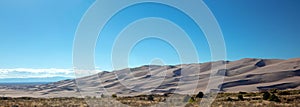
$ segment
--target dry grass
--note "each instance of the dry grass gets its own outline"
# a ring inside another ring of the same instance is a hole
[[[174,106],[197,107],[201,107],[198,105],[203,98],[195,98],[192,100],[185,98],[190,98],[185,95],[177,95],[179,99],[179,97],[184,98],[177,100],[168,100],[170,95],[139,95],[141,96],[129,97],[105,98],[94,98],[90,97],[85,99],[83,98],[32,98],[24,97],[20,98],[0,97],[0,107],[90,107],[88,106],[95,107],[112,107],[117,105],[120,106],[123,104],[130,106],[159,106],[156,104],[161,104],[161,106]],[[280,102],[269,101],[267,100],[262,100],[263,93],[247,93],[243,92],[237,93],[219,93],[217,98],[212,104],[213,107],[241,107],[239,106],[246,107],[300,107],[300,90],[291,90],[287,91],[282,91],[272,92],[280,98]],[[241,97],[242,94],[243,98],[243,102],[238,96]],[[163,102],[169,102],[167,104]],[[180,104],[185,104],[181,106]],[[182,103],[185,101],[186,103]]]
[[[0,100],[0,107],[87,107],[88,105],[86,103],[83,98],[29,98],[27,97],[17,98],[1,97]]]

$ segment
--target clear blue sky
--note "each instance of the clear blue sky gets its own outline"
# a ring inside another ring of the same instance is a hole
[[[74,36],[78,25],[83,14],[95,0],[0,0],[0,68],[65,68],[67,69],[72,67],[72,48]],[[248,57],[259,58],[276,58],[285,59],[289,58],[300,57],[300,0],[205,0],[205,2],[214,14],[219,23],[223,33],[226,44],[228,60],[235,60]],[[131,66],[136,66],[149,63],[152,58],[156,57],[164,59],[167,64],[178,64],[179,62],[175,50],[168,44],[162,41],[153,39],[141,41],[135,48],[130,56]],[[108,70],[110,69],[107,55],[111,45],[105,45],[114,39],[113,32],[105,32],[98,42],[96,52],[96,65],[101,69]],[[200,58],[200,62],[205,62],[210,60],[210,54],[208,46],[204,36],[200,37],[191,35],[191,37],[198,50]],[[185,21],[183,16],[179,16],[173,19]],[[110,23],[118,30],[118,23]],[[165,14],[166,11],[157,11],[157,14]],[[134,12],[144,12],[141,9]],[[194,26],[190,26],[190,29],[195,29]],[[165,7],[157,7],[162,9]],[[122,18],[116,20],[121,20]]]

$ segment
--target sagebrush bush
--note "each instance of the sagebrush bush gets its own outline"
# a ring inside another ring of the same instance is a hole
[[[153,95],[148,95],[147,98],[147,100],[152,101],[154,101],[154,99]]]
[[[270,93],[268,92],[264,92],[263,95],[263,100],[268,100],[270,96]]]
[[[225,100],[229,101],[233,101],[234,100],[230,97],[226,97],[228,98]]]
[[[239,94],[238,96],[238,100],[243,101],[244,101],[243,95]]]
[[[239,94],[247,94],[247,92],[241,92],[240,90]]]
[[[196,98],[203,98],[204,96],[203,92],[200,91],[196,96]]]
[[[114,98],[117,98],[117,95],[116,94],[112,94],[113,99]]]
[[[280,102],[280,101],[279,97],[274,94],[272,94],[269,98],[268,100],[271,101]]]

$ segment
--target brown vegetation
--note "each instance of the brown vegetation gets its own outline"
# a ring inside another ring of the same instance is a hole
[[[108,106],[113,106],[114,101],[120,104],[124,104],[130,106],[149,106],[162,103],[168,101],[168,97],[173,95],[182,96],[183,100],[173,102],[183,102],[186,107],[199,107],[200,100],[206,98],[206,94],[199,92],[199,94],[190,96],[190,95],[169,94],[167,95],[142,95],[131,97],[127,97],[114,95],[113,94],[114,98],[110,98],[106,97],[102,98],[89,97],[83,98],[38,98],[22,97],[18,98],[4,97],[0,97],[0,107],[63,107],[90,107],[86,101],[94,104],[98,102],[98,103],[98,105],[89,105],[92,106],[96,106],[107,107],[100,104],[108,103],[113,105],[106,105]],[[287,90],[283,91],[277,90],[271,90],[264,92],[253,92],[249,93],[245,92],[233,93],[219,93],[216,99],[212,104],[213,107],[228,107],[237,106],[250,107],[254,106],[259,107],[272,107],[276,106],[283,107],[300,107],[300,90]],[[103,103],[99,103],[100,102],[105,102]]]

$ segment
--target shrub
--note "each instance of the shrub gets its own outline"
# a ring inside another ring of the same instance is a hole
[[[268,92],[264,92],[263,95],[263,100],[268,100],[270,96],[270,93]]]
[[[13,98],[5,97],[0,97],[0,100],[11,100]]]
[[[196,98],[203,98],[204,95],[203,92],[200,91],[196,96]]]
[[[241,92],[240,90],[239,94],[247,94],[247,92]]]
[[[230,97],[226,97],[228,98],[225,100],[229,101],[233,101],[234,100]]]
[[[153,95],[149,95],[148,97],[147,95],[147,100],[152,101],[154,101],[154,99]]]
[[[164,93],[163,96],[166,97],[170,96],[172,93]]]
[[[193,98],[192,96],[189,100],[189,103],[191,103],[195,102],[194,96]]]
[[[279,97],[274,94],[272,94],[269,99],[269,101],[281,102],[280,101],[280,99],[278,98]]]
[[[244,100],[243,95],[239,94],[238,96],[238,100],[244,101],[242,100]]]
[[[271,94],[267,92],[266,91],[263,95],[263,100],[267,100],[271,101],[280,102],[280,100],[278,96],[277,96],[273,93]]]
[[[118,96],[116,94],[112,94],[112,97],[115,98]]]
[[[103,98],[105,97],[104,94],[101,94],[100,97]]]

